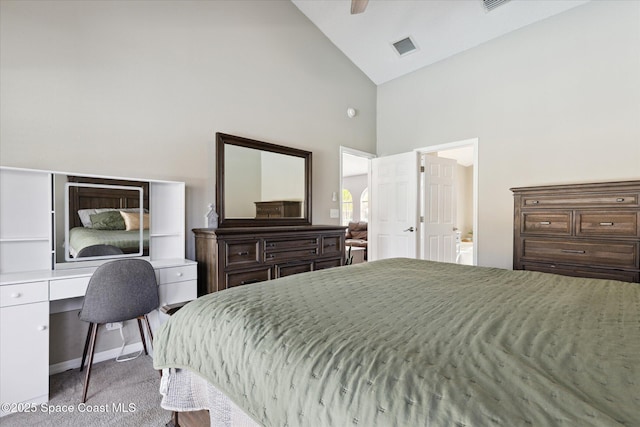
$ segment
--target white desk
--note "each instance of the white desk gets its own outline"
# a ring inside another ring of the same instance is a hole
[[[16,273],[0,274],[0,403],[43,403],[48,401],[49,389],[49,319],[50,313],[70,310],[78,307],[69,305],[78,304],[78,298],[84,296],[90,278],[96,267],[89,267],[59,270],[45,270]],[[197,295],[197,263],[191,260],[179,259],[152,261],[159,287],[160,306],[195,299]],[[7,415],[3,410],[0,416]]]

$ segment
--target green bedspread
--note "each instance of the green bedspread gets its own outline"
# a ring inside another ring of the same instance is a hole
[[[206,295],[187,305],[162,326],[154,342],[154,367],[189,368],[221,390],[250,416],[264,426],[510,426],[640,426],[640,284],[566,277],[540,273],[465,266],[406,259],[391,259],[302,274]]]

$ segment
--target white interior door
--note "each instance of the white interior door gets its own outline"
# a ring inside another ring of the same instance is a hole
[[[372,159],[371,170],[370,209],[368,259],[372,260],[399,257],[417,258],[418,250],[417,242],[418,214],[418,188],[419,152],[409,152],[400,154]]]
[[[423,190],[422,205],[422,210],[424,217],[424,223],[422,229],[422,259],[445,262],[455,262],[457,253],[456,226],[456,197],[455,180],[456,160],[443,158],[426,154],[422,156],[424,167],[422,186]]]

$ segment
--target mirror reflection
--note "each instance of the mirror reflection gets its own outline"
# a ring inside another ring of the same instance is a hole
[[[224,152],[225,172],[224,190],[225,198],[225,214],[227,218],[261,219],[276,218],[303,218],[305,195],[305,159],[300,157],[228,144]]]
[[[55,176],[56,246],[56,263],[84,261],[100,259],[149,255],[149,200],[148,183],[144,182],[60,175]]]

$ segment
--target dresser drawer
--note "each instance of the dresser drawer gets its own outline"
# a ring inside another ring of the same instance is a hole
[[[580,267],[552,264],[526,263],[522,265],[522,269],[525,270],[543,272],[563,275],[577,277],[583,277],[601,279],[618,280],[628,282],[637,282],[640,278],[640,274],[636,272],[616,270],[592,269],[585,267]]]
[[[344,237],[342,235],[338,236],[322,236],[322,255],[327,255],[342,254],[342,242],[344,241]]]
[[[329,268],[338,267],[343,265],[343,261],[342,258],[335,258],[337,259],[333,259],[318,261],[316,261],[314,265],[314,270],[321,270]]]
[[[225,282],[227,284],[227,288],[242,285],[260,282],[272,279],[272,270],[270,266],[259,269],[249,271],[235,272],[225,274],[226,279]]]
[[[226,266],[231,267],[244,265],[257,264],[260,262],[259,255],[260,240],[256,239],[255,240],[241,241],[235,241],[225,242],[225,248]]]
[[[266,205],[261,206],[256,206],[256,218],[282,217],[282,206]]]
[[[276,278],[283,277],[295,274],[312,271],[313,261],[308,262],[299,264],[292,264],[276,265]]]
[[[521,233],[559,235],[571,235],[571,223],[572,211],[548,211],[546,212],[523,212],[521,221],[522,227]]]
[[[576,236],[601,236],[624,237],[638,237],[638,213],[633,211],[576,211]]]
[[[299,237],[301,238],[285,239],[265,239],[264,243],[265,247],[265,252],[269,253],[271,252],[284,250],[291,249],[296,249],[317,248],[319,245],[319,237]]]
[[[182,266],[178,267],[162,268],[158,269],[158,282],[160,285],[165,284],[177,282],[181,282],[193,280],[197,280],[197,269],[195,265],[190,266]]]
[[[617,267],[638,268],[638,247],[636,243],[596,241],[586,241],[572,240],[568,241],[537,239],[523,239],[522,245],[523,265],[528,259],[562,263],[563,262],[594,266],[606,266]]]
[[[48,282],[46,281],[40,281],[38,282],[32,282],[13,285],[0,286],[0,307],[5,307],[44,301],[48,300],[49,293]]]
[[[553,196],[551,195],[542,195],[538,196],[532,195],[524,195],[521,199],[522,207],[579,207],[594,206],[592,207],[604,206],[618,207],[625,206],[638,206],[639,202],[637,193],[617,193],[600,194],[596,193],[592,194],[562,195]]]
[[[271,252],[265,253],[265,262],[272,263],[280,263],[295,260],[301,260],[306,259],[310,257],[315,257],[319,255],[317,248],[302,248],[293,250],[277,252]]]

